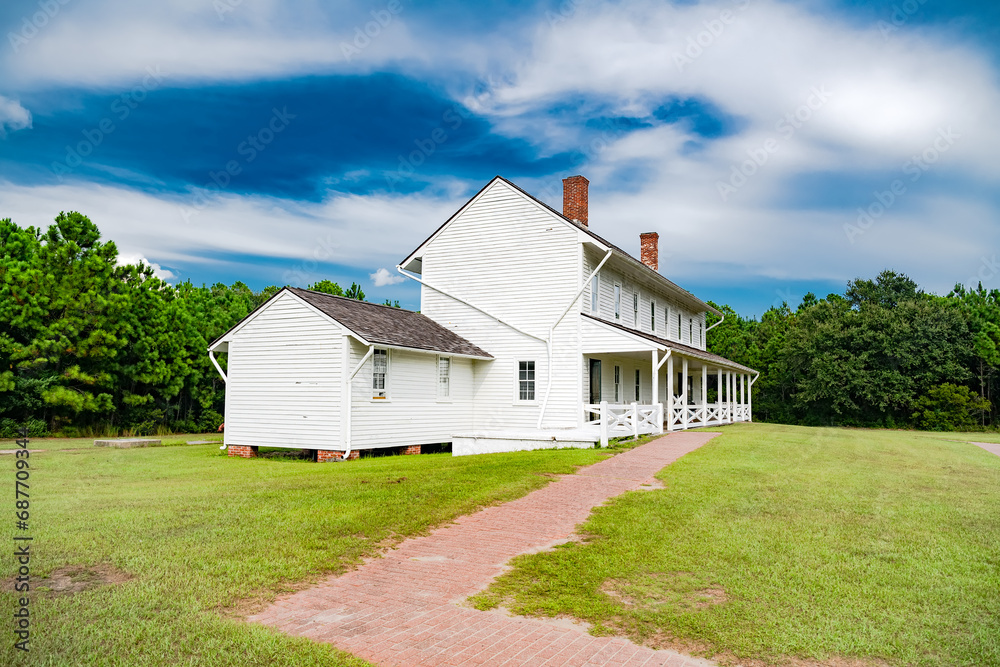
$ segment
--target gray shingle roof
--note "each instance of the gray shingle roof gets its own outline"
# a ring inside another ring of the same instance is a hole
[[[371,343],[433,351],[449,354],[458,354],[491,359],[491,355],[472,343],[420,313],[403,309],[360,301],[293,287],[285,287],[289,291]]]
[[[690,346],[656,336],[650,333],[632,329],[623,325],[603,319],[584,312],[583,316],[606,325],[645,339],[667,348],[675,350],[680,353],[720,365],[757,374],[756,370],[729,360],[721,356]]]

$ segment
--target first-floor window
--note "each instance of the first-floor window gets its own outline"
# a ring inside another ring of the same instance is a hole
[[[616,365],[614,368],[614,389],[615,403],[621,403],[622,398],[621,383],[621,367]]]
[[[388,350],[381,349],[374,350],[372,359],[373,363],[373,399],[385,399],[387,396],[387,390],[388,354]]]
[[[640,400],[641,374],[641,370],[637,369],[635,371],[635,396],[634,401],[639,402]]]
[[[535,400],[535,361],[521,361],[518,368],[519,392],[519,400],[526,401],[531,401]]]
[[[438,396],[442,398],[446,398],[450,397],[450,379],[451,359],[447,357],[440,357],[438,360]]]

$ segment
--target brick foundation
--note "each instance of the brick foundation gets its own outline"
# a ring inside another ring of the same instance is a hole
[[[317,462],[328,462],[340,459],[344,454],[344,450],[316,450],[316,458]],[[352,450],[347,460],[359,459],[359,450]]]
[[[421,453],[421,446],[417,445],[413,446],[402,447],[400,453],[403,455],[416,455]]]
[[[257,457],[258,447],[254,446],[230,445],[227,448],[228,457],[252,458]]]

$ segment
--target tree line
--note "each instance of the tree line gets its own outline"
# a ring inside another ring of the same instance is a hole
[[[275,285],[256,292],[243,283],[195,286],[188,281],[173,286],[156,277],[147,265],[120,265],[115,243],[102,240],[97,226],[80,213],[62,213],[47,230],[20,227],[8,219],[0,220],[0,435],[11,438],[22,424],[35,436],[53,433],[69,435],[146,434],[164,431],[200,432],[214,430],[222,423],[225,385],[207,358],[207,346],[278,291]],[[992,400],[1000,388],[1000,291],[957,287],[945,297],[925,293],[909,277],[886,270],[873,280],[851,280],[844,293],[820,299],[809,293],[793,312],[787,304],[770,309],[759,319],[742,317],[728,306],[717,306],[726,317],[709,335],[709,350],[761,372],[753,387],[755,420],[798,424],[961,429],[995,427],[999,416]],[[364,301],[366,295],[357,283],[346,289],[326,279],[308,288]]]
[[[993,400],[997,393],[1000,362],[1000,290],[968,289],[958,284],[946,297],[925,293],[909,276],[886,270],[873,279],[850,280],[843,294],[831,294],[821,300],[809,293],[793,312],[787,304],[769,309],[759,320],[741,317],[727,306],[717,307],[726,314],[722,323],[709,334],[709,350],[760,371],[760,377],[752,387],[755,420],[808,425],[829,425],[952,430],[995,427],[998,415]]]
[[[62,212],[47,230],[20,227],[7,218],[0,222],[0,437],[12,437],[23,424],[33,437],[57,432],[64,435],[145,434],[167,431],[196,432],[215,431],[223,421],[224,383],[207,358],[207,346],[278,291],[275,285],[256,292],[243,283],[194,286],[190,281],[173,286],[156,277],[148,265],[120,265],[115,243],[101,240],[98,227],[82,214]],[[346,290],[326,279],[309,288],[364,301],[365,293],[356,283]]]

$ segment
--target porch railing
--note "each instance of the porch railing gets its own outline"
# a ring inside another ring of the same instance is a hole
[[[689,404],[675,402],[666,411],[668,419],[664,428],[669,431],[708,426],[713,426],[736,422],[749,421],[750,410],[749,405],[741,403]]]
[[[642,435],[738,422],[749,421],[750,406],[744,403],[686,404],[676,399],[668,408],[661,403],[649,405],[635,404],[610,404],[606,402],[585,405],[585,421],[587,425],[599,427],[601,445],[607,447],[609,438],[631,436],[636,438]]]
[[[664,415],[663,404],[644,405],[636,403],[626,404],[610,404],[605,401],[598,404],[590,404],[584,407],[588,415],[587,424],[599,426],[600,432],[600,440],[603,447],[608,446],[609,437],[622,437],[630,435],[637,438],[641,435],[657,433],[663,433]]]

